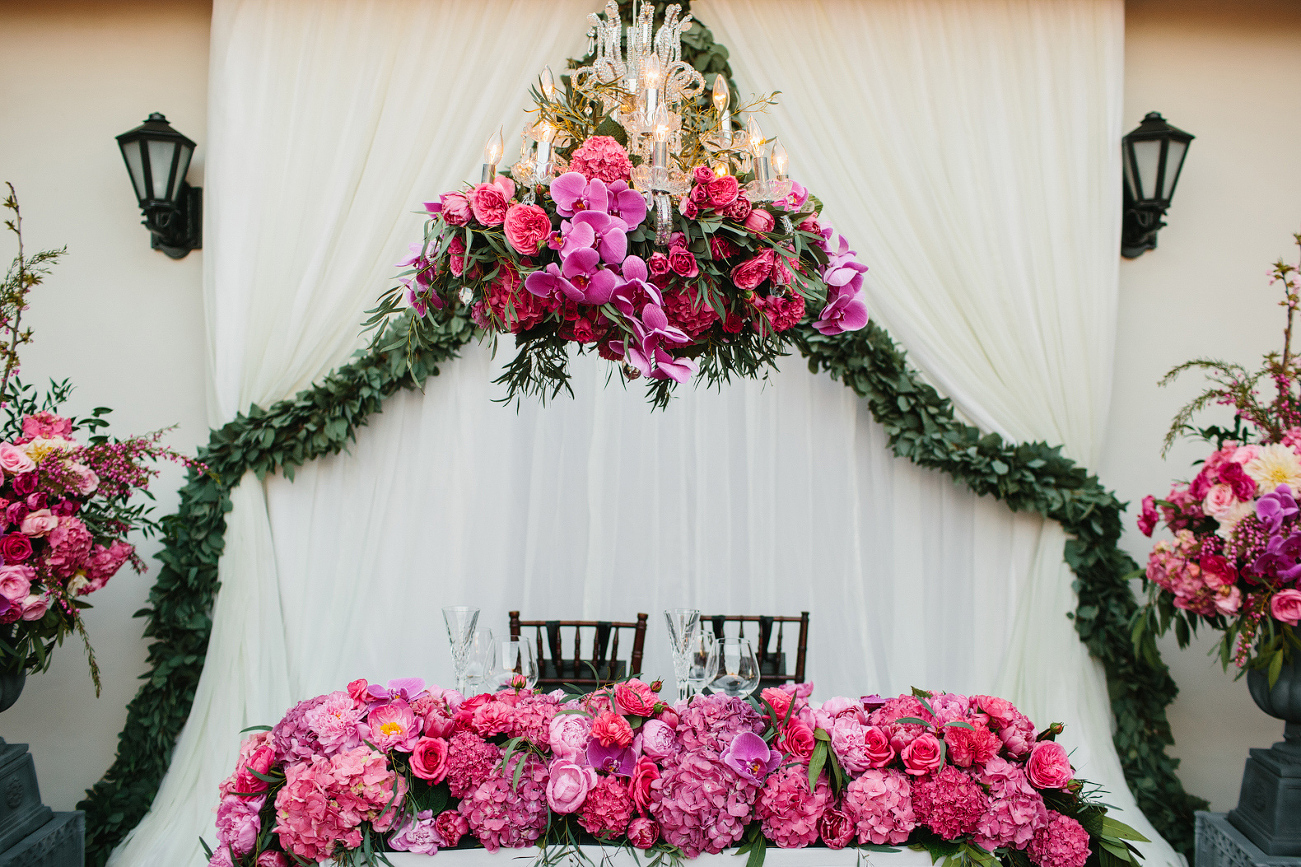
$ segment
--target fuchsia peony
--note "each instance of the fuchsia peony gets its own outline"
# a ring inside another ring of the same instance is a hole
[[[552,762],[549,771],[549,777],[546,790],[546,796],[549,806],[554,812],[562,814],[573,813],[579,809],[598,780],[597,773],[590,766],[582,765],[570,760],[561,759]]]
[[[232,854],[238,857],[246,854],[253,849],[261,826],[259,815],[266,797],[242,798],[234,794],[222,799],[217,811],[216,825],[218,841],[224,846],[228,846]]]
[[[427,810],[418,812],[389,837],[389,845],[396,850],[428,855],[436,854],[442,841],[435,824],[432,811]]]

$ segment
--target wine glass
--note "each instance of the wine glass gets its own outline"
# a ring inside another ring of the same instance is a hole
[[[528,641],[517,639],[505,639],[498,642],[498,662],[493,679],[497,688],[505,686],[517,686],[530,689],[536,686],[539,677],[538,668],[532,646]]]
[[[484,690],[490,675],[496,666],[496,647],[491,629],[484,628],[475,631],[468,648],[466,662],[466,678],[469,689],[476,694]]]
[[[713,691],[735,697],[749,696],[758,685],[760,678],[758,661],[748,639],[739,638],[735,639],[725,639],[719,643],[717,674],[709,686]]]
[[[678,701],[686,700],[688,691],[686,652],[692,637],[699,630],[700,613],[699,609],[683,608],[675,608],[664,611],[668,627],[673,658],[675,678],[678,690]]]
[[[480,609],[467,606],[451,606],[442,609],[449,639],[457,684],[457,691],[464,695],[469,687],[465,676],[468,650],[476,628]]]
[[[705,686],[715,679],[718,672],[718,643],[713,633],[704,628],[703,624],[698,627],[690,640],[686,655],[686,680],[692,694],[699,694]]]

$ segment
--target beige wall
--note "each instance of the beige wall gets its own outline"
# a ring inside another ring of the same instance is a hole
[[[1175,411],[1201,388],[1194,374],[1163,390],[1155,384],[1168,369],[1185,360],[1208,355],[1253,366],[1265,351],[1281,348],[1282,312],[1275,304],[1282,296],[1265,278],[1269,264],[1285,255],[1296,261],[1290,235],[1301,230],[1301,3],[1131,2],[1127,4],[1125,118],[1128,131],[1149,111],[1158,110],[1174,125],[1195,135],[1158,249],[1121,265],[1116,369],[1109,430],[1100,478],[1135,505],[1146,494],[1165,495],[1173,478],[1188,478],[1190,463],[1205,456],[1205,449],[1192,442],[1180,443],[1163,462],[1159,456],[1161,440]],[[1254,708],[1243,681],[1235,681],[1204,653],[1214,643],[1206,632],[1194,646],[1179,652],[1172,637],[1161,646],[1182,693],[1169,711],[1185,786],[1223,811],[1235,805],[1247,749],[1281,740],[1282,724]],[[1151,543],[1132,528],[1132,509],[1124,546],[1143,564]]]
[[[159,111],[200,145],[188,179],[202,185],[210,2],[153,1],[129,3],[0,2],[0,179],[14,182],[23,210],[27,250],[67,245],[68,254],[48,282],[29,298],[36,342],[24,352],[24,379],[36,382],[68,377],[78,386],[71,406],[80,413],[100,404],[113,407],[113,430],[126,434],[178,425],[166,442],[187,452],[206,439],[204,342],[200,251],[176,262],[151,249],[114,136],[138,125],[150,111]],[[103,670],[103,695],[96,700],[80,644],[74,637],[57,651],[51,672],[30,679],[19,703],[0,717],[0,737],[31,744],[45,803],[68,810],[110,765],[131,698],[145,669],[143,622],[130,616],[144,604],[158,565],[151,561],[149,574],[138,576],[126,568],[95,596],[85,620]],[[154,485],[158,515],[174,512],[182,473],[168,465]],[[0,260],[6,265],[16,251],[7,232],[0,242]],[[140,551],[150,556],[158,545],[144,540]]]
[[[110,404],[120,431],[144,431],[179,422],[170,443],[187,450],[206,437],[200,252],[178,262],[150,250],[113,137],[158,109],[200,145],[190,182],[202,184],[209,3],[156,2],[43,4],[0,2],[0,178],[15,181],[24,205],[31,246],[69,245],[68,259],[32,302],[37,341],[25,356],[28,377],[70,376],[79,386],[75,409]],[[1130,2],[1127,15],[1126,126],[1154,108],[1196,136],[1159,249],[1122,266],[1117,368],[1107,453],[1098,471],[1126,500],[1160,492],[1198,456],[1197,448],[1181,445],[1164,464],[1157,456],[1163,427],[1196,383],[1159,391],[1154,382],[1173,364],[1203,353],[1248,363],[1276,344],[1282,326],[1264,277],[1268,263],[1288,251],[1289,232],[1301,230],[1301,8],[1297,4]],[[86,620],[104,666],[105,694],[96,701],[77,645],[62,647],[49,674],[32,679],[20,703],[0,718],[0,736],[32,744],[47,804],[69,809],[107,767],[145,659],[140,622],[129,615],[144,604],[151,575],[121,574],[100,594]],[[1182,652],[1166,647],[1166,656],[1183,691],[1171,714],[1186,785],[1223,810],[1233,805],[1246,749],[1276,740],[1282,727],[1255,710],[1244,690],[1195,648]],[[174,509],[180,474],[169,467],[156,487],[161,514]],[[1144,559],[1148,541],[1130,530],[1124,544],[1137,558]]]

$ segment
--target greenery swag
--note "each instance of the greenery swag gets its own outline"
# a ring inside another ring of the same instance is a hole
[[[166,519],[161,570],[144,609],[151,670],[130,706],[114,764],[77,807],[87,812],[86,864],[98,867],[151,806],[193,701],[205,658],[232,488],[250,469],[259,479],[279,471],[292,480],[295,468],[317,458],[341,452],[388,396],[403,388],[418,388],[474,336],[475,328],[462,309],[437,331],[411,328],[411,313],[394,320],[376,345],[402,348],[361,352],[314,387],[266,409],[255,407],[214,432],[198,456],[210,474],[191,473],[176,514]],[[1116,728],[1113,737],[1128,783],[1145,815],[1176,850],[1192,854],[1194,811],[1207,803],[1186,793],[1164,748],[1173,742],[1165,711],[1178,690],[1160,658],[1135,655],[1129,627],[1137,606],[1126,578],[1137,566],[1118,546],[1123,506],[1096,478],[1044,442],[1010,445],[954,418],[952,406],[908,367],[905,355],[874,322],[863,330],[830,337],[800,325],[793,341],[814,372],[825,371],[866,399],[875,420],[884,426],[892,452],[921,466],[945,472],[980,495],[994,496],[1016,511],[1030,510],[1060,523],[1071,537],[1063,554],[1076,575],[1078,606],[1072,619],[1080,638],[1105,667]],[[729,73],[726,50],[699,23],[682,39],[685,58],[703,72]]]

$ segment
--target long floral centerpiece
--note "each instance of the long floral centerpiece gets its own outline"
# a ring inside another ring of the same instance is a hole
[[[1154,544],[1144,574],[1150,600],[1135,622],[1135,641],[1151,650],[1151,638],[1174,627],[1180,646],[1186,645],[1200,623],[1221,632],[1220,657],[1223,665],[1264,671],[1272,687],[1284,665],[1301,654],[1301,476],[1301,391],[1297,359],[1290,347],[1294,315],[1301,300],[1297,268],[1280,260],[1274,266],[1270,280],[1282,287],[1287,314],[1281,353],[1270,353],[1257,371],[1217,360],[1199,359],[1177,366],[1161,381],[1164,385],[1191,368],[1206,371],[1212,385],[1178,413],[1165,440],[1167,451],[1180,434],[1207,442],[1212,448],[1191,481],[1176,481],[1164,499],[1145,496],[1137,522],[1148,537],[1160,523],[1173,535]],[[1232,425],[1197,428],[1192,421],[1199,411],[1218,405],[1232,408]],[[1300,233],[1294,239],[1301,250]]]
[[[236,770],[220,785],[216,849],[210,849],[210,867],[277,867],[325,862],[371,866],[392,850],[434,855],[440,848],[540,848],[545,861],[582,843],[626,847],[674,861],[736,847],[758,866],[767,848],[920,846],[950,864],[1074,867],[1139,863],[1128,841],[1145,839],[1108,815],[1089,784],[1076,778],[1056,724],[1040,730],[1004,698],[921,692],[891,698],[832,698],[816,708],[809,703],[811,684],[764,689],[756,699],[703,695],[671,706],[658,696],[658,685],[632,679],[582,695],[514,688],[468,697],[409,678],[380,685],[357,679],[341,690],[300,702],[273,727],[262,727],[243,741]]]
[[[488,335],[513,333],[519,350],[501,378],[510,393],[553,397],[568,386],[569,349],[595,352],[614,363],[627,379],[646,377],[653,405],[664,406],[674,385],[700,375],[711,385],[737,375],[757,377],[785,353],[802,321],[826,335],[861,329],[869,320],[862,284],[867,269],[820,215],[821,204],[788,175],[785,148],[763,135],[756,116],[772,99],[737,107],[723,75],[706,91],[704,77],[681,59],[680,35],[692,22],[671,5],[658,32],[653,32],[651,3],[628,30],[627,52],[622,51],[619,12],[611,2],[603,16],[591,15],[589,35],[597,48],[591,65],[575,70],[558,86],[546,69],[534,94],[536,120],[525,129],[520,157],[508,175],[497,175],[500,137],[487,145],[481,183],[445,193],[425,205],[429,216],[422,242],[414,246],[400,284],[384,294],[367,325],[379,328],[392,317],[410,317],[409,328],[382,330],[377,340],[387,348],[413,350],[459,315]],[[748,127],[734,130],[732,117],[749,112]]]

